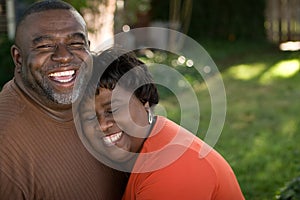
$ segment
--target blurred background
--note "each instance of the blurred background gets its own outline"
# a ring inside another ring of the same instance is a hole
[[[273,199],[300,199],[300,148],[298,144],[300,140],[300,119],[298,115],[300,110],[299,100],[300,96],[300,0],[256,0],[250,1],[228,0],[99,0],[66,0],[81,12],[88,24],[92,50],[100,43],[110,38],[115,34],[128,31],[135,28],[153,26],[174,29],[191,37],[204,47],[218,67],[223,79],[227,96],[227,112],[225,124],[221,135],[215,147],[227,160],[234,170],[246,199],[268,200]],[[24,10],[34,0],[0,0],[0,88],[13,77],[14,66],[10,54],[10,47],[13,42],[16,21]],[[171,55],[156,50],[141,56],[146,62],[159,62],[173,67],[181,73],[191,84],[200,102],[201,116],[199,127],[197,134],[200,138],[204,137],[210,118],[210,98],[205,88],[205,84],[191,64],[178,55]],[[162,88],[161,92],[162,102],[167,116],[177,122],[180,118],[180,109],[172,94]]]

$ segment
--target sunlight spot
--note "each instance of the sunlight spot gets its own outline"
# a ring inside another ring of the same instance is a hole
[[[154,54],[153,51],[149,50],[151,49],[146,49],[145,52],[146,57],[150,59],[154,58]]]
[[[194,64],[193,60],[189,60],[191,59],[187,60],[186,65],[188,67],[192,67]]]
[[[291,77],[297,73],[298,71],[299,73],[300,65],[299,61],[298,59],[294,59],[292,60],[288,60],[282,61],[278,63],[272,67],[264,74],[263,75],[260,80],[263,83],[267,83],[271,82],[274,78],[287,78]]]
[[[296,51],[300,50],[300,41],[296,41],[292,42],[294,41],[288,41],[290,42],[281,43],[279,47],[281,49],[279,50],[286,51]]]
[[[265,65],[263,64],[255,64],[253,65],[239,65],[231,67],[228,72],[230,75],[237,79],[244,80],[249,80],[254,78],[260,75],[265,69]]]
[[[179,56],[177,60],[179,65],[181,65],[185,63],[186,59],[184,56]]]
[[[285,135],[289,137],[293,137],[296,132],[297,134],[297,124],[296,120],[288,120],[290,121],[286,121],[284,125],[283,124],[282,133]]]
[[[205,66],[203,69],[204,72],[208,74],[209,73],[211,72],[211,68],[209,66]]]
[[[117,0],[116,5],[117,9],[119,10],[123,10],[124,8],[124,0]]]
[[[171,63],[173,67],[177,67],[178,65],[178,64],[177,60],[172,60],[172,62]]]
[[[124,25],[122,28],[123,31],[125,32],[129,32],[130,30],[130,26],[128,25]]]
[[[181,88],[187,87],[186,82],[183,80],[179,80],[178,82],[178,86]]]

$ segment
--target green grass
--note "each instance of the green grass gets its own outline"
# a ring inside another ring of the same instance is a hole
[[[246,199],[253,200],[266,200],[275,199],[276,195],[285,184],[300,174],[300,149],[299,145],[300,137],[300,102],[300,78],[299,74],[300,62],[300,52],[282,52],[273,46],[261,41],[241,41],[235,42],[213,41],[199,41],[216,63],[222,75],[227,95],[227,111],[225,124],[220,137],[214,148],[220,152],[230,164],[235,172]],[[175,68],[189,80],[198,98],[200,107],[200,120],[198,136],[203,139],[210,122],[211,106],[210,97],[198,73],[191,68],[179,66]],[[179,123],[181,115],[178,102],[175,95],[162,87],[161,94],[163,107],[159,107],[162,113],[166,112],[168,117]],[[2,62],[1,75],[1,80],[8,78],[7,66],[11,66],[11,59],[6,62]],[[189,114],[181,117],[188,118],[198,116],[191,110]],[[189,99],[184,103],[189,104]]]
[[[300,64],[300,52],[282,52],[273,46],[263,42],[244,42],[231,43],[221,42],[207,42],[202,44],[217,64],[221,72],[227,94],[227,111],[225,124],[220,137],[215,147],[228,161],[234,170],[246,199],[257,200],[266,200],[275,199],[276,195],[285,184],[295,177],[300,175],[300,149],[299,145],[300,137],[300,101],[300,78],[299,74]],[[193,81],[193,87],[197,94],[201,110],[201,118],[198,136],[202,138],[205,136],[201,132],[206,130],[210,119],[210,98],[201,82]],[[171,114],[167,116],[178,121],[180,113],[178,104],[172,103],[174,96],[163,95],[162,103]],[[189,75],[189,81],[193,78]]]
[[[216,148],[220,150],[229,160],[236,172],[243,190],[248,199],[272,199],[276,191],[285,184],[285,182],[299,174],[300,162],[300,151],[298,143],[300,136],[298,133],[300,125],[299,113],[300,83],[298,72],[292,78],[278,78],[273,80],[269,83],[263,84],[258,77],[248,80],[243,80],[237,79],[226,71],[223,74],[228,100],[228,108],[226,124],[223,131],[222,135]],[[273,66],[266,66],[267,69]],[[256,63],[251,65],[255,67]]]

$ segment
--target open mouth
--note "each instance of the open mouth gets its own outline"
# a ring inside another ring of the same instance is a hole
[[[105,145],[108,146],[112,146],[116,144],[121,138],[123,134],[122,130],[121,132],[119,132],[105,136],[102,138]]]
[[[76,75],[76,71],[74,70],[66,70],[68,71],[55,72],[51,73],[48,75],[50,79],[56,82],[64,84],[65,83],[69,83],[73,81],[75,79]]]

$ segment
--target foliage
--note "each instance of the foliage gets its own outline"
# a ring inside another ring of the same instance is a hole
[[[264,18],[265,0],[256,0],[255,3],[241,1],[239,0],[212,0],[208,1],[204,0],[194,0],[190,27],[188,35],[192,36],[194,38],[206,38],[223,39],[233,41],[237,39],[245,38],[258,39],[265,38]],[[170,4],[169,1],[165,1],[153,0],[153,7],[152,11],[153,19],[167,21],[169,17],[168,13]]]
[[[80,8],[88,6],[87,5],[87,0],[64,0],[64,1],[69,3],[77,9],[80,10]],[[29,5],[35,2],[40,1],[38,0],[21,0],[25,3]]]
[[[81,9],[88,6],[87,1],[88,0],[63,0],[69,3],[73,6],[74,6],[74,8],[80,11]]]
[[[137,19],[136,13],[141,13],[148,12],[150,10],[151,6],[151,0],[129,0],[125,1],[125,9],[128,13],[127,14],[130,22],[136,23]]]
[[[297,177],[292,180],[282,189],[277,197],[278,200],[296,200],[300,199],[300,177]]]
[[[1,45],[0,52],[0,63],[1,61],[0,68],[0,90],[5,83],[13,77],[14,67],[13,61],[10,55],[10,48],[12,44],[12,41],[8,40],[9,39],[5,36],[0,36],[0,47]]]

